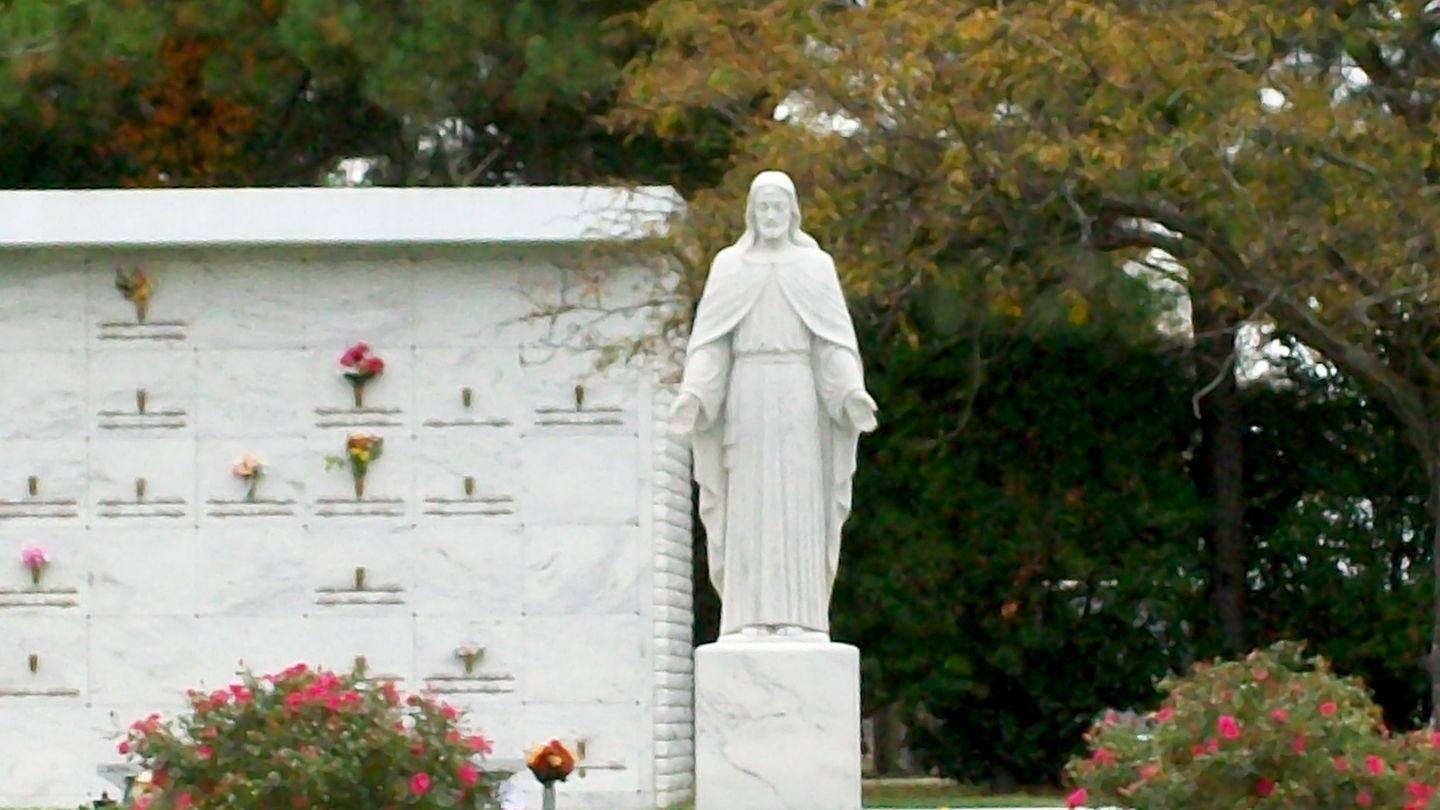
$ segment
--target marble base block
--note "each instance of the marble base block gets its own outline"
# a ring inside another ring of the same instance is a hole
[[[835,643],[738,642],[706,644],[697,649],[695,666],[696,722],[696,810],[860,810],[861,782],[859,651],[855,646]]]

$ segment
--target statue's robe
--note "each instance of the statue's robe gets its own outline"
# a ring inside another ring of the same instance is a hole
[[[817,248],[796,246],[776,257],[728,247],[715,258],[692,327],[681,388],[699,398],[702,413],[693,440],[695,477],[700,489],[700,516],[706,529],[710,576],[722,599],[721,635],[730,635],[750,626],[781,625],[828,633],[828,608],[838,563],[841,530],[850,510],[858,432],[843,408],[849,394],[864,393],[863,370],[853,327],[830,255]]]

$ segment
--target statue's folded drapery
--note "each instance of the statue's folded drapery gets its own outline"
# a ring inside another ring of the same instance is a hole
[[[841,530],[850,510],[858,430],[845,411],[846,398],[864,394],[863,371],[853,328],[831,257],[810,242],[776,254],[752,254],[734,246],[720,253],[713,264],[692,331],[681,390],[698,398],[702,412],[694,438],[695,476],[700,488],[700,513],[707,532],[710,574],[722,601],[721,634],[731,634],[752,626],[784,626],[828,633],[828,606],[838,564]]]

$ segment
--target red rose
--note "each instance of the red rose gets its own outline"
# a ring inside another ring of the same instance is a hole
[[[1083,806],[1087,798],[1087,792],[1085,788],[1079,788],[1070,794],[1067,798],[1067,807],[1071,810]]]
[[[1217,721],[1217,729],[1220,735],[1226,739],[1237,739],[1240,735],[1239,725],[1234,717],[1229,715],[1222,715]]]
[[[126,741],[122,740],[117,746],[117,752],[122,755],[128,755],[130,751],[130,744]]]
[[[1267,797],[1274,791],[1275,783],[1268,779],[1262,778],[1257,782],[1256,789],[1256,794],[1260,797]]]
[[[348,349],[342,356],[340,362],[342,366],[354,366],[369,354],[370,350],[367,344],[362,342],[354,345]]]
[[[384,362],[380,357],[371,356],[362,359],[356,366],[361,373],[373,376],[382,373],[384,369]]]
[[[1337,707],[1335,702],[1331,701],[1325,701],[1320,704],[1319,711],[1322,715],[1329,716],[1335,714]]]
[[[492,742],[483,736],[477,735],[468,737],[467,742],[471,750],[482,755],[488,755],[492,753],[493,749]]]
[[[457,772],[457,776],[461,784],[467,788],[475,785],[479,778],[479,771],[471,764],[467,762],[461,764]]]
[[[422,772],[414,775],[410,782],[410,790],[414,795],[419,796],[427,792],[431,785],[431,779],[427,774]]]

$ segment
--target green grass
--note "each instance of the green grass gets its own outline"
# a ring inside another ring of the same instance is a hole
[[[977,796],[973,794],[966,796],[945,795],[920,797],[914,796],[887,798],[875,798],[865,797],[865,807],[1064,807],[1064,800],[1051,796],[1037,796],[1025,793],[1013,793],[1008,796]]]
[[[1061,792],[1034,789],[1008,794],[994,794],[979,788],[947,782],[928,784],[882,783],[865,786],[863,798],[865,807],[915,808],[948,807],[1033,807],[1064,806],[1064,796]]]
[[[992,808],[1036,807],[1065,807],[1064,795],[1057,791],[1033,790],[1002,795],[991,794],[979,789],[951,783],[932,785],[867,785],[864,790],[863,803],[864,808],[954,808],[969,807]],[[693,806],[683,805],[671,810],[693,810]]]

